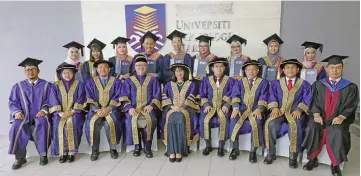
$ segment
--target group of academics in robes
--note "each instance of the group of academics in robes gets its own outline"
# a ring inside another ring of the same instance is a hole
[[[341,174],[338,165],[347,160],[346,156],[350,148],[349,125],[353,122],[355,110],[358,104],[358,89],[356,85],[342,78],[343,65],[342,60],[347,57],[335,55],[323,60],[329,64],[326,68],[315,61],[317,48],[322,51],[322,44],[311,42],[305,42],[304,61],[301,63],[295,59],[286,60],[278,55],[279,46],[284,42],[276,33],[263,41],[268,47],[267,55],[255,61],[242,54],[242,44],[246,44],[246,40],[234,34],[228,41],[231,45],[232,57],[220,58],[210,53],[211,37],[199,35],[199,54],[192,57],[182,50],[182,39],[186,34],[174,30],[168,37],[172,42],[174,51],[164,56],[154,51],[155,43],[158,38],[150,32],[146,33],[141,40],[144,52],[132,57],[127,54],[127,43],[129,39],[118,37],[112,43],[117,53],[107,61],[103,59],[102,49],[107,45],[95,38],[88,46],[91,58],[85,63],[80,62],[84,46],[76,42],[71,42],[63,47],[69,48],[67,58],[57,69],[55,85],[38,78],[40,60],[27,59],[19,65],[25,67],[25,73],[28,79],[14,85],[10,98],[11,124],[9,154],[15,154],[16,160],[12,169],[19,169],[26,161],[26,146],[29,140],[34,141],[39,152],[41,165],[47,165],[47,148],[52,145],[52,155],[60,155],[60,162],[73,161],[78,149],[84,125],[84,129],[88,141],[92,148],[91,160],[96,160],[99,154],[100,128],[105,127],[112,158],[118,158],[116,147],[123,132],[126,145],[135,145],[134,156],[139,156],[142,148],[140,139],[143,139],[144,152],[150,159],[153,155],[150,149],[154,129],[159,127],[163,141],[167,146],[167,154],[171,162],[181,161],[182,156],[188,156],[189,145],[199,138],[198,134],[205,139],[207,147],[202,153],[207,156],[212,150],[210,128],[219,127],[219,144],[218,155],[223,157],[225,140],[230,139],[233,149],[228,158],[235,160],[239,154],[238,145],[238,134],[252,133],[249,161],[253,163],[258,161],[255,152],[258,146],[267,148],[268,154],[263,163],[270,164],[276,159],[275,146],[277,138],[289,133],[290,139],[290,156],[289,165],[293,168],[297,167],[297,155],[303,149],[307,149],[310,160],[303,168],[309,171],[318,166],[317,156],[325,143],[332,163],[332,173]],[[317,81],[312,86],[300,78],[300,71],[305,68],[317,68]],[[260,78],[260,73],[264,69],[263,65],[277,67],[277,79],[270,81]],[[233,59],[243,59],[244,63],[241,68],[242,76],[228,76],[232,69],[230,67]],[[194,74],[195,60],[206,61],[206,76]],[[160,84],[164,85],[162,96]],[[195,78],[192,82],[192,72]]]

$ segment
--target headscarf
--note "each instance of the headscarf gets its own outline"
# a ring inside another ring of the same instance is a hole
[[[65,87],[66,91],[69,91],[70,87],[74,81],[75,79],[75,74],[73,71],[73,76],[71,80],[67,81],[62,77],[62,73],[59,74],[61,74],[60,78],[61,76],[61,80]]]
[[[271,42],[270,40],[268,44],[267,47],[268,45],[267,50],[267,55],[270,59],[272,63],[276,63],[275,62],[279,55],[279,48],[278,50],[275,54],[271,54],[269,51],[269,47],[272,42],[277,42],[279,44],[277,40],[271,40]]]
[[[208,42],[204,42],[202,43],[207,43],[208,49],[208,51],[204,54],[202,54],[200,53],[201,58],[206,58],[210,53],[210,47]],[[199,44],[201,43],[200,41]]]
[[[118,52],[117,48],[115,48],[115,54],[117,58],[121,60],[125,60],[127,58],[128,54],[128,49],[127,49],[125,54],[124,55],[120,55]],[[117,43],[116,47],[118,45]],[[127,47],[127,44],[126,45]]]
[[[66,63],[74,65],[78,67],[81,65],[79,64],[81,60],[80,55],[81,54],[78,54],[78,58],[74,59],[76,60],[71,59],[71,49],[75,47],[70,47],[72,48],[69,48],[66,60],[65,61]],[[79,52],[79,51],[77,48],[78,52]]]
[[[231,57],[234,58],[240,58],[242,55],[242,50],[241,50],[237,53],[232,53],[232,50],[231,53]],[[238,46],[242,49],[242,45],[241,44],[239,41],[232,41],[231,46],[231,47]]]
[[[307,51],[312,50],[316,51],[315,52],[317,51],[313,48],[306,48],[304,51],[304,59],[302,63],[306,68],[313,68],[313,67],[317,62],[316,56],[314,59],[315,60],[309,61],[306,59],[306,55]]]

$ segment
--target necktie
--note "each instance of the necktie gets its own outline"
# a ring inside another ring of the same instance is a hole
[[[249,79],[249,85],[251,89],[253,86],[253,82],[254,80],[253,79]]]
[[[219,78],[217,78],[216,85],[216,86],[218,89],[220,85]]]
[[[337,81],[333,80],[331,80],[332,86],[333,88],[337,86],[336,85]]]
[[[288,80],[288,82],[287,87],[289,91],[292,89],[293,85],[292,84],[292,80]]]
[[[102,80],[103,86],[104,88],[106,85],[106,79],[104,79]]]
[[[33,81],[31,84],[34,88],[35,84]]]

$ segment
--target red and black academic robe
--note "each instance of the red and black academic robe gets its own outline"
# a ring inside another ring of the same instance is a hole
[[[314,83],[312,87],[313,93],[313,98],[310,110],[311,114],[306,130],[306,135],[302,146],[307,149],[309,159],[314,159],[318,156],[322,149],[324,144],[326,145],[327,151],[331,161],[332,166],[336,166],[347,160],[347,155],[351,146],[351,140],[349,130],[349,125],[353,123],[355,116],[355,112],[359,102],[359,94],[357,85],[344,79],[340,80],[335,87],[332,87],[328,77]],[[332,125],[332,120],[340,115],[346,117],[342,124],[336,125]],[[319,113],[323,119],[323,125],[315,122],[313,116],[314,113]]]

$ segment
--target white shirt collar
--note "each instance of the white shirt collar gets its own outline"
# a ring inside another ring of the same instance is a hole
[[[291,79],[290,79],[286,77],[286,84],[288,84],[288,80],[292,80],[292,85],[296,84],[295,83],[296,77],[295,77]]]
[[[28,80],[28,81],[30,84],[34,83],[35,86],[36,84],[39,79],[35,80],[33,83],[32,81]]]
[[[252,79],[254,81],[258,78],[256,77]],[[248,78],[247,76],[247,80],[250,81],[251,78]]]
[[[341,77],[335,80],[336,81],[336,85],[341,79]],[[329,78],[329,80],[332,84],[331,80],[332,80],[330,76]]]

